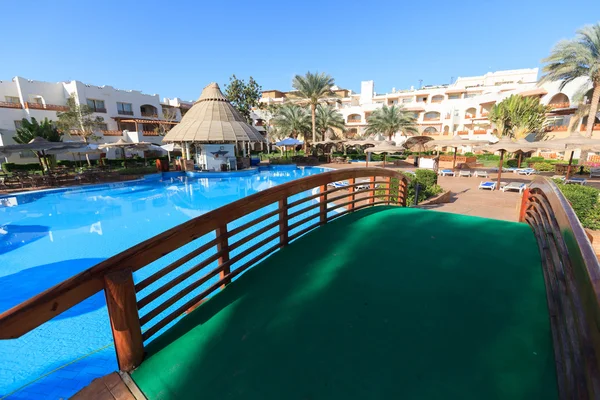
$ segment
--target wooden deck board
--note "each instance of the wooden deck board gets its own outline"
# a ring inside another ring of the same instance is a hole
[[[74,400],[136,400],[136,398],[131,392],[118,373],[115,372],[100,378],[95,379],[86,387],[74,395],[71,399]]]

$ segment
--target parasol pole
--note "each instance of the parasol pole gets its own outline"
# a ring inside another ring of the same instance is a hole
[[[457,147],[454,147],[454,152],[453,165],[452,169],[454,170],[456,165],[457,153]]]
[[[383,168],[385,168],[386,158],[386,153],[383,153]]]
[[[366,167],[368,167],[369,160],[371,152],[370,154],[370,152],[366,152]]]
[[[518,168],[521,168],[522,156],[523,153],[521,152],[519,152],[518,164]]]
[[[566,179],[568,180],[570,176],[571,167],[573,159],[574,153],[574,151],[571,151],[571,153],[568,166],[567,169]]]
[[[500,150],[501,154],[500,158],[498,176],[497,181],[496,190],[499,190],[500,188],[501,174],[502,173],[504,154],[505,150]]]

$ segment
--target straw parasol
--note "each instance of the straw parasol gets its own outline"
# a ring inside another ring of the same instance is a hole
[[[454,169],[456,164],[457,151],[458,147],[467,145],[471,146],[488,144],[489,140],[473,140],[463,139],[458,135],[453,135],[452,139],[446,140],[433,140],[426,143],[426,147],[454,147],[454,155],[453,164],[452,168]]]
[[[415,151],[419,153],[427,150],[425,144],[425,143],[435,140],[429,136],[413,136],[408,138],[403,144],[403,147],[411,151]]]
[[[0,153],[5,154],[9,154],[16,152],[28,150],[36,152],[39,152],[40,163],[42,166],[42,174],[44,174],[44,168],[41,160],[47,156],[49,150],[53,150],[55,154],[68,151],[72,149],[76,149],[87,146],[85,142],[51,142],[44,138],[40,137],[36,137],[25,144],[17,144],[4,146],[0,146]]]
[[[154,146],[159,149],[161,148],[149,142],[138,142],[134,143],[132,142],[128,142],[121,138],[117,142],[111,143],[107,143],[99,145],[99,149],[119,148],[123,151],[124,168],[126,165],[126,154],[125,152],[127,148],[138,150],[148,150],[152,147],[150,146]]]
[[[245,118],[235,109],[221,91],[217,83],[210,83],[202,92],[200,97],[183,117],[180,123],[172,128],[163,138],[163,142],[231,143],[244,142],[266,142],[265,138],[252,126],[246,122]]]
[[[505,152],[514,153],[521,152],[525,153],[527,152],[534,151],[541,147],[538,142],[528,142],[524,140],[513,141],[507,137],[504,137],[496,143],[488,146],[482,147],[479,149],[493,153],[499,151],[501,154],[499,163],[496,190],[500,190],[500,181],[502,172],[503,162]]]
[[[544,143],[545,148],[561,151],[571,151],[567,172],[566,178],[569,178],[574,153],[573,150],[589,151],[590,150],[594,151],[600,147],[600,140],[589,138],[580,134],[579,132],[573,132],[568,137],[559,139],[552,139],[539,142],[540,143]]]
[[[404,147],[396,146],[390,142],[384,142],[379,145],[365,150],[366,153],[384,154],[383,163],[383,167],[385,167],[386,154],[390,154],[402,152],[404,151]],[[368,167],[368,159],[367,157],[366,167]]]

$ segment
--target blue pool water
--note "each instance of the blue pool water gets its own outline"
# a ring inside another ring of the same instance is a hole
[[[103,185],[64,191],[47,191],[0,198],[0,313],[81,271],[167,229],[238,199],[288,181],[321,172],[321,168],[275,169],[250,175],[222,178],[174,177],[110,185]],[[55,399],[69,397],[94,379],[117,369],[103,291],[18,339],[0,341],[0,399],[9,394],[9,399]],[[170,260],[166,258],[161,265],[152,265],[135,273],[134,277],[137,282]],[[187,250],[201,242],[212,239],[207,236],[187,246]],[[252,241],[238,249],[238,253],[252,245]],[[180,253],[174,252],[173,257],[184,255],[186,249],[182,248]],[[141,309],[140,316],[149,311]],[[271,209],[267,208],[258,212],[266,212]],[[159,285],[160,281],[146,290]]]

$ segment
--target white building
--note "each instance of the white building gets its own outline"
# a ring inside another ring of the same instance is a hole
[[[120,138],[133,142],[145,141],[160,144],[162,139],[157,129],[159,125],[168,126],[179,122],[183,114],[192,106],[192,102],[183,101],[177,98],[160,100],[159,94],[151,95],[132,90],[122,90],[107,86],[88,85],[78,81],[52,83],[28,80],[20,77],[16,77],[9,81],[0,81],[0,145],[15,144],[13,137],[23,118],[41,121],[45,118],[56,121],[58,112],[67,110],[67,100],[72,94],[79,104],[87,104],[95,111],[95,115],[103,118],[104,124],[95,134],[100,137],[98,143],[116,142]],[[30,151],[8,156],[8,162],[27,163],[34,163],[38,161]],[[115,156],[110,151],[108,157]]]
[[[550,105],[553,109],[548,115],[549,126],[547,130],[551,136],[566,136],[568,124],[577,107],[573,98],[585,79],[574,82],[559,90],[560,83],[555,82],[538,86],[538,68],[491,72],[482,76],[468,77],[459,77],[452,85],[425,86],[419,89],[396,90],[383,94],[376,93],[374,81],[362,81],[360,93],[353,93],[349,90],[334,88],[341,101],[336,106],[345,118],[348,137],[362,134],[366,128],[368,119],[371,113],[384,105],[401,105],[414,113],[417,119],[419,132],[425,135],[433,135],[438,139],[451,138],[455,133],[466,139],[490,139],[495,130],[486,116],[494,104],[513,94],[539,97],[542,104]],[[286,92],[271,90],[264,92],[261,101],[267,104],[280,104],[286,100]],[[600,119],[596,118],[598,124],[594,130],[594,137],[600,137]],[[591,83],[588,83],[587,102],[591,99]],[[578,129],[585,130],[583,123]],[[394,139],[402,140],[399,136]]]

